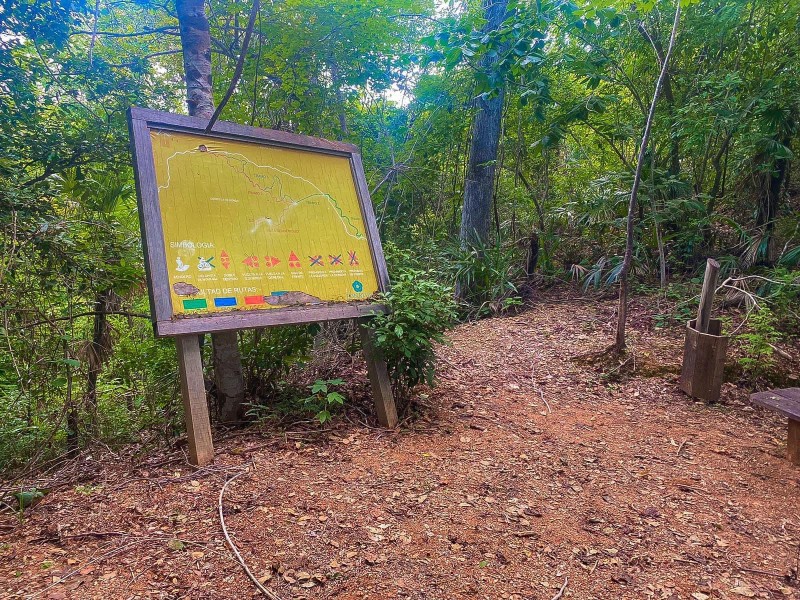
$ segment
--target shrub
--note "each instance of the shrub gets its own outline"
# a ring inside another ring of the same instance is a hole
[[[500,245],[491,245],[478,242],[470,245],[465,248],[457,247],[450,252],[449,262],[454,268],[454,277],[461,299],[467,307],[467,318],[474,318],[502,314],[521,305],[522,300],[516,283],[522,279],[522,261],[516,256],[515,252]]]
[[[299,325],[272,327],[245,333],[241,347],[244,372],[249,390],[254,396],[274,394],[281,382],[294,366],[301,366],[309,361],[315,334],[321,329],[317,323],[308,325]]]
[[[454,323],[457,316],[452,287],[437,282],[432,271],[404,268],[394,276],[392,290],[383,297],[391,312],[378,315],[367,323],[375,332],[377,345],[382,351],[387,362],[394,392],[401,399],[407,399],[413,387],[424,382],[432,385],[434,381],[436,358],[433,345],[445,342],[444,331]]]
[[[775,326],[775,318],[771,310],[767,307],[751,312],[748,323],[748,331],[737,335],[736,339],[744,355],[737,361],[745,376],[751,380],[767,377],[776,364],[773,345],[779,341],[780,335]]]

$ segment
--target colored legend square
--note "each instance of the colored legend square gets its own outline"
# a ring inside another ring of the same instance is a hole
[[[265,297],[262,295],[255,296],[246,296],[244,299],[246,305],[261,305],[265,304]]]
[[[232,307],[237,305],[237,301],[235,297],[218,297],[214,299],[214,307]]]
[[[207,301],[204,299],[187,299],[183,300],[183,310],[188,310],[207,309]]]

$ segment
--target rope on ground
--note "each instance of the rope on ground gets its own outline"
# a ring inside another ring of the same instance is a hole
[[[272,600],[282,600],[276,594],[261,584],[261,583],[250,570],[230,536],[228,532],[223,513],[223,498],[228,485],[234,481],[239,477],[249,472],[248,470],[244,470],[226,480],[220,491],[218,503],[218,512],[221,525],[225,538],[236,558],[243,568],[247,575],[260,592]]]
[[[567,586],[568,582],[568,576],[567,576],[561,588],[551,600],[558,600],[563,597],[562,596]]]
[[[545,405],[547,410],[547,415],[552,414],[552,410],[549,404],[545,398],[543,391],[535,384],[535,368],[531,367],[531,383],[534,390],[540,395],[541,399]]]

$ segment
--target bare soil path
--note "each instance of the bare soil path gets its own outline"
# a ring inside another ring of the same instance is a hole
[[[564,587],[561,598],[614,599],[800,598],[796,577],[800,539],[800,471],[785,460],[785,422],[747,405],[748,390],[725,385],[722,405],[713,408],[690,400],[676,389],[682,334],[636,328],[633,335],[638,375],[613,383],[571,357],[606,346],[611,338],[612,303],[563,303],[544,302],[518,316],[461,326],[451,333],[452,345],[441,349],[440,385],[423,401],[430,408],[410,427],[391,433],[341,420],[335,431],[308,437],[271,439],[253,432],[221,440],[213,468],[195,472],[170,455],[148,457],[135,466],[124,460],[102,467],[94,484],[53,491],[20,524],[8,514],[0,519],[0,597],[71,598],[251,598],[259,595],[226,546],[217,514],[218,495],[225,478],[250,465],[251,471],[228,486],[224,503],[226,524],[253,572],[281,598],[552,599]]]

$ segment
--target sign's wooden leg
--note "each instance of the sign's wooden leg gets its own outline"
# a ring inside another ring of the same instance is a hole
[[[203,372],[199,340],[196,334],[175,337],[178,358],[181,383],[181,392],[184,408],[189,450],[189,459],[192,464],[198,466],[203,466],[212,462],[214,454],[209,415]]]
[[[395,428],[398,423],[398,417],[386,363],[380,351],[375,344],[374,331],[366,326],[359,320],[359,326],[362,344],[372,390],[378,420],[381,425],[388,428]]]
[[[800,421],[790,418],[788,421],[788,430],[787,451],[788,459],[794,464],[800,466]]]

